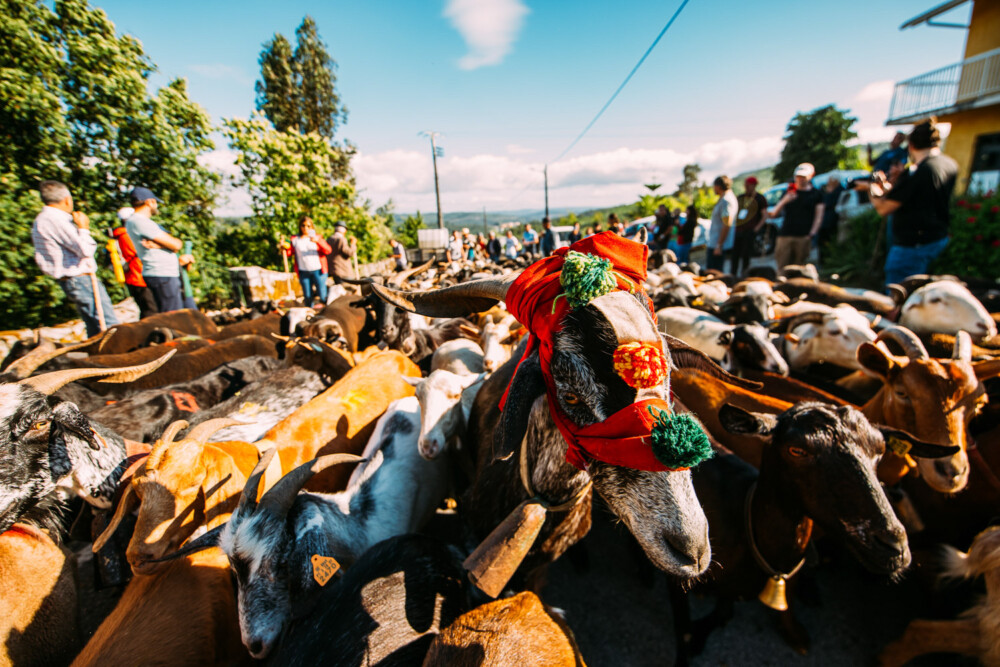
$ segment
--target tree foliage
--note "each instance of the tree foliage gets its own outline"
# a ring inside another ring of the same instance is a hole
[[[683,178],[682,182],[678,184],[678,188],[673,195],[676,197],[692,197],[697,186],[698,180],[701,170],[699,164],[691,164],[683,166]]]
[[[277,33],[266,43],[260,57],[261,79],[256,82],[257,107],[279,131],[298,131],[305,134],[316,133],[329,139],[333,138],[339,125],[346,122],[347,110],[342,104],[336,89],[336,64],[318,33],[315,21],[308,14],[296,30],[296,45],[294,53],[287,38]]]
[[[790,180],[797,165],[807,161],[814,165],[817,173],[822,173],[852,163],[856,156],[856,151],[845,144],[858,136],[852,129],[857,119],[848,115],[848,111],[837,109],[833,104],[805,113],[797,113],[790,121],[786,129],[785,143],[779,162],[774,168],[774,178],[780,182]]]
[[[407,248],[418,247],[418,230],[427,228],[421,213],[418,210],[415,215],[410,216],[408,215],[398,228],[396,234],[397,239]]]
[[[137,184],[152,188],[164,202],[159,220],[171,234],[194,241],[197,256],[206,257],[210,251],[217,176],[198,163],[198,156],[214,147],[210,139],[211,126],[206,112],[188,98],[184,79],[173,80],[154,94],[148,90],[148,78],[155,69],[134,37],[118,34],[105,13],[82,0],[58,0],[53,4],[36,0],[0,0],[0,129],[0,229],[10,244],[3,266],[12,271],[0,288],[1,309],[9,325],[33,326],[62,320],[73,311],[65,307],[62,290],[34,266],[29,227],[41,206],[35,189],[40,180],[54,178],[68,183],[78,207],[92,216],[91,232],[103,246],[102,230],[112,224],[115,210],[126,203],[127,192]],[[194,281],[197,298],[224,289],[224,277],[207,263],[198,262],[201,279]],[[125,292],[108,283],[112,295]]]

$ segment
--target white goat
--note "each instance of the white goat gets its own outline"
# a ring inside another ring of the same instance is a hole
[[[955,281],[945,280],[930,283],[916,290],[903,304],[899,324],[917,333],[938,333],[955,335],[961,330],[968,332],[975,342],[997,335],[997,325],[980,301],[964,286]]]
[[[463,337],[442,343],[433,353],[431,364],[431,370],[445,370],[459,374],[474,374],[482,372],[484,355],[482,348],[476,343]]]
[[[394,401],[380,419],[364,453],[368,460],[344,491],[335,494],[299,492],[303,485],[324,467],[343,460],[344,455],[329,455],[305,464],[285,475],[256,503],[259,482],[274,453],[270,449],[249,477],[240,502],[229,522],[202,535],[169,557],[174,558],[217,545],[225,552],[236,575],[240,626],[243,642],[254,658],[261,659],[271,650],[294,611],[328,582],[319,573],[331,570],[330,558],[342,565],[350,565],[371,546],[390,537],[418,531],[445,497],[449,473],[448,456],[427,462],[417,452],[420,417],[418,399],[411,397]]]
[[[728,371],[739,371],[742,367],[773,372],[784,375],[788,374],[788,366],[770,339],[765,328],[757,324],[730,325],[707,313],[696,309],[683,307],[667,307],[656,312],[660,330],[678,338],[716,360]]]
[[[857,349],[863,343],[876,340],[876,334],[872,331],[870,320],[850,305],[841,305],[828,312],[818,312],[805,315],[795,319],[807,320],[797,324],[793,323],[790,331],[785,335],[784,352],[791,369],[798,371],[806,369],[812,363],[824,362],[847,368],[860,370],[861,366],[857,360]]]
[[[416,397],[420,404],[421,414],[420,436],[418,442],[419,453],[425,458],[434,460],[454,441],[456,449],[460,448],[474,400],[488,373],[473,374],[458,374],[444,370],[434,370],[425,379],[404,377],[405,380],[415,387]]]
[[[492,315],[487,316],[480,335],[480,342],[483,352],[483,368],[488,372],[494,372],[509,360],[512,351],[511,328],[516,322],[512,315],[508,314],[495,323]]]

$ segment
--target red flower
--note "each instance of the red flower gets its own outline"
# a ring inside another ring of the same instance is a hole
[[[982,207],[983,206],[979,203],[977,203],[972,205],[972,209],[977,211],[981,209]]]
[[[977,220],[976,216],[970,216],[966,219],[968,224],[972,224],[976,222]]]
[[[995,239],[991,244],[992,247],[1000,247],[1000,239]]]
[[[967,201],[963,199],[961,199],[956,202],[958,207],[965,208],[967,205]]]
[[[974,240],[977,242],[981,242],[983,240],[983,236],[980,234],[978,234],[974,236]]]
[[[990,211],[993,215],[994,214],[1000,213],[1000,205],[995,205],[991,207]]]

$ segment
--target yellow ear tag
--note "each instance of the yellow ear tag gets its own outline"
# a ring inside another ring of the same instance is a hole
[[[333,558],[315,554],[311,557],[311,561],[313,568],[313,574],[315,579],[320,586],[325,586],[326,584],[340,568],[338,561]]]
[[[906,456],[912,447],[912,445],[909,441],[903,440],[895,436],[889,436],[886,443],[888,449],[899,456]]]

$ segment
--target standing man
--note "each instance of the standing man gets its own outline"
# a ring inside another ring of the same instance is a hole
[[[914,127],[908,138],[909,158],[917,168],[902,172],[894,185],[887,183],[884,173],[878,172],[874,175],[870,190],[872,205],[881,216],[893,215],[892,244],[886,259],[885,270],[885,284],[898,283],[910,275],[926,273],[930,263],[947,247],[950,216],[950,198],[955,185],[958,171],[957,162],[940,152],[940,134],[933,118]]]
[[[405,248],[401,242],[398,239],[394,238],[390,242],[392,256],[395,262],[395,269],[397,272],[406,270],[408,267],[408,262]]]
[[[543,231],[540,243],[541,256],[546,257],[550,255],[555,251],[559,244],[559,237],[556,231],[552,228],[552,224],[549,217],[543,217]]]
[[[500,240],[496,237],[496,232],[491,230],[489,233],[489,239],[486,245],[486,251],[490,259],[493,263],[497,263],[499,261],[502,250],[502,246]]]
[[[335,224],[335,232],[326,240],[331,250],[328,256],[329,260],[328,264],[335,284],[340,284],[344,278],[355,279],[351,259],[355,257],[357,250],[357,239],[352,237],[348,240],[346,234],[347,226],[342,220]]]
[[[821,226],[825,209],[821,192],[812,186],[811,180],[816,172],[811,163],[802,163],[797,166],[794,172],[794,181],[774,209],[767,214],[770,218],[778,217],[783,210],[785,215],[777,238],[774,255],[779,273],[788,264],[801,265],[808,261],[812,240],[817,234]]]
[[[116,213],[121,224],[112,230],[112,235],[117,241],[121,255],[126,264],[125,277],[126,287],[138,306],[140,313],[140,320],[158,312],[155,297],[143,278],[143,266],[125,226],[126,221],[134,214],[134,209],[130,207],[124,207]]]
[[[892,164],[899,161],[906,162],[908,149],[902,145],[906,135],[897,131],[890,143],[889,148],[881,153],[876,159],[872,160],[872,148],[870,143],[868,146],[868,161],[872,168],[873,174],[880,171],[887,174]]]
[[[657,249],[666,249],[673,235],[674,219],[665,205],[660,204],[654,214],[655,220],[655,228],[653,236],[654,243]]]
[[[755,176],[750,176],[744,181],[745,191],[738,199],[739,208],[736,218],[736,228],[732,250],[731,269],[734,276],[741,276],[741,264],[743,273],[750,268],[750,263],[753,253],[755,237],[764,224],[767,205],[765,197],[755,190],[759,181]]]
[[[453,230],[452,237],[448,245],[448,253],[450,261],[459,262],[462,258],[464,249],[464,245],[460,230]]]
[[[731,189],[732,181],[728,176],[723,175],[716,178],[713,183],[713,189],[719,198],[712,212],[708,246],[707,268],[723,271],[725,258],[724,252],[733,246],[733,226],[739,206],[736,197]]]
[[[66,185],[53,179],[40,182],[39,193],[44,207],[35,218],[32,230],[32,240],[35,251],[35,260],[42,272],[56,279],[69,299],[75,306],[85,324],[88,337],[95,335],[112,325],[118,324],[110,299],[103,284],[96,278],[96,263],[93,257],[97,245],[89,233],[89,218],[84,212],[74,211],[73,197]]]
[[[538,234],[533,229],[531,224],[526,224],[523,236],[523,247],[525,256],[530,260],[532,260],[537,249],[538,239]]]
[[[126,230],[133,242],[140,241],[135,248],[143,267],[143,279],[153,293],[159,312],[163,313],[184,308],[181,288],[180,265],[186,266],[194,260],[190,254],[178,255],[184,244],[181,240],[168,234],[161,226],[153,221],[152,217],[158,214],[158,205],[160,201],[151,190],[144,187],[135,187],[129,195],[135,211],[126,224]]]

